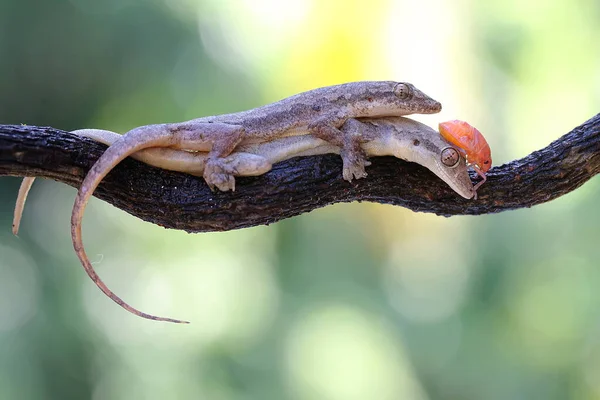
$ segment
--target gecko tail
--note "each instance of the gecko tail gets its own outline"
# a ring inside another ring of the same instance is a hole
[[[19,190],[14,210],[12,228],[12,233],[17,237],[19,230],[24,208],[28,194],[35,180],[35,177],[25,177],[22,182]]]
[[[181,320],[157,316],[145,313],[131,306],[108,288],[107,286],[96,273],[83,248],[74,247],[80,259],[84,268],[88,275],[101,291],[107,296],[124,309],[137,316],[150,320],[168,322],[182,324],[189,324],[188,321]],[[81,237],[81,231],[80,233],[81,226],[72,226],[72,235]],[[74,232],[77,228],[80,232]]]
[[[87,274],[101,291],[121,307],[135,315],[151,320],[178,323],[188,323],[190,322],[174,319],[154,316],[135,309],[110,290],[97,274],[84,249],[82,239],[81,224],[85,208],[90,198],[104,177],[121,161],[130,155],[140,150],[151,147],[167,147],[173,144],[173,132],[165,125],[149,125],[133,129],[116,140],[103,154],[92,167],[84,179],[78,191],[72,211],[71,222],[71,231],[73,246],[78,257]]]

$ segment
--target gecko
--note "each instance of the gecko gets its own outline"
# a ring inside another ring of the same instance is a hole
[[[77,193],[71,217],[71,232],[74,249],[85,270],[101,291],[126,310],[141,317],[153,320],[180,323],[185,321],[155,316],[139,311],[125,302],[108,288],[96,273],[84,250],[81,231],[81,223],[85,207],[97,186],[113,167],[125,158],[141,150],[155,147],[200,152],[207,152],[202,175],[210,188],[225,191],[235,189],[234,173],[226,158],[239,146],[264,143],[291,136],[310,135],[338,148],[343,162],[343,178],[349,181],[367,176],[364,168],[369,165],[362,146],[364,139],[357,124],[350,123],[346,130],[340,130],[341,126],[357,118],[402,116],[416,113],[431,114],[441,111],[441,104],[428,96],[409,83],[386,81],[364,81],[325,87],[298,94],[268,105],[237,113],[199,118],[184,122],[149,125],[134,128],[114,141],[92,167],[84,179]]]
[[[362,147],[368,157],[389,155],[411,162],[419,163],[430,170],[447,184],[458,194],[467,199],[474,197],[475,192],[468,173],[468,164],[458,149],[443,138],[437,131],[422,123],[404,117],[385,117],[381,118],[350,119],[339,129],[348,132],[359,129],[364,139]],[[339,154],[341,149],[311,135],[286,137],[268,142],[244,145],[224,159],[225,163],[230,166],[235,176],[257,176],[268,172],[274,164],[293,157],[334,153]],[[208,152],[194,152],[165,148],[150,148],[131,154],[133,158],[156,167],[182,172],[201,177],[208,156]],[[93,129],[84,129],[73,132],[81,136],[87,137],[110,146],[122,136],[112,131]],[[14,216],[13,231],[17,235],[24,204],[27,194],[35,178],[25,178],[20,189]]]

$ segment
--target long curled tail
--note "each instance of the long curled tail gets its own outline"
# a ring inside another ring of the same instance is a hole
[[[82,240],[81,225],[84,210],[91,196],[103,178],[121,161],[133,153],[142,149],[158,146],[167,147],[173,144],[173,133],[164,125],[150,125],[137,128],[122,136],[111,145],[92,167],[86,176],[77,194],[72,212],[71,223],[71,230],[73,245],[76,253],[88,275],[101,291],[127,311],[146,319],[178,323],[189,323],[185,321],[155,316],[139,311],[128,304],[109,289],[96,273],[84,249]]]

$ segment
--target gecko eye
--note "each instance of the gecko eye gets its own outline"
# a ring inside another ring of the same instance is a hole
[[[413,92],[410,86],[406,84],[402,83],[398,83],[394,88],[394,93],[399,99],[406,100],[412,98],[413,94]]]
[[[457,150],[451,147],[446,147],[448,148],[443,149],[441,153],[441,162],[446,166],[451,168],[457,166],[460,159],[460,156]]]

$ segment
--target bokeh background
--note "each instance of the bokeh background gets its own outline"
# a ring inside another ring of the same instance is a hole
[[[19,239],[12,236],[9,225],[20,179],[3,176],[0,180],[0,399],[328,399],[600,399],[600,180],[595,179],[573,193],[539,207],[487,216],[443,218],[376,204],[339,204],[273,225],[231,232],[189,235],[147,224],[96,199],[91,202],[84,219],[84,243],[101,276],[116,293],[143,311],[193,321],[187,326],[151,322],[130,315],[105,297],[85,275],[70,244],[69,219],[75,189],[40,179],[32,189]],[[245,110],[315,87],[357,80],[406,80],[444,103],[442,114],[417,118],[433,126],[444,119],[465,119],[482,130],[492,147],[494,164],[501,164],[542,147],[600,111],[600,3],[596,0],[533,1],[351,0],[0,0],[0,123],[48,125],[67,130],[94,127],[123,132],[140,125]]]

